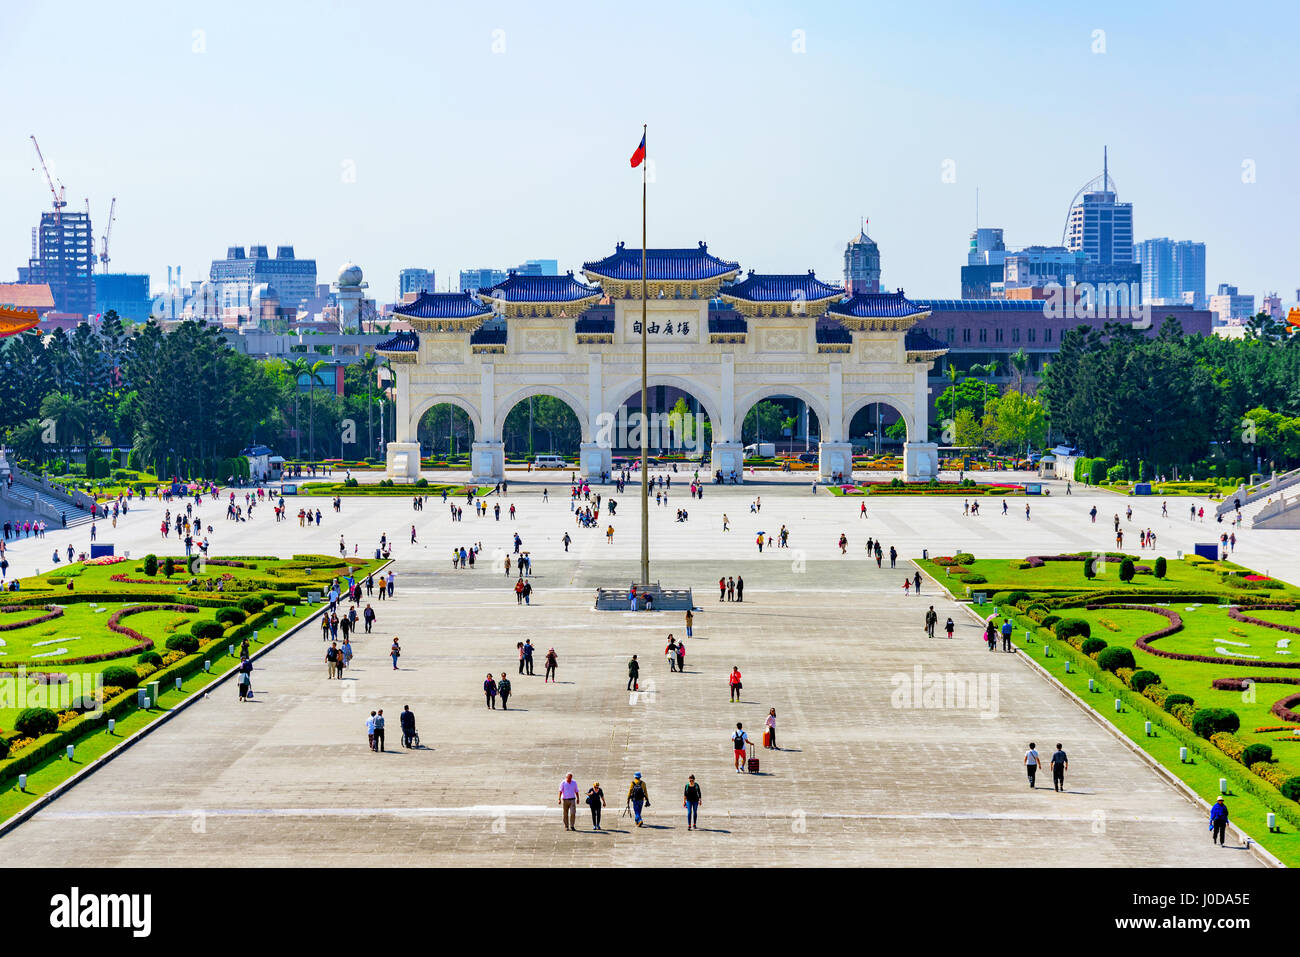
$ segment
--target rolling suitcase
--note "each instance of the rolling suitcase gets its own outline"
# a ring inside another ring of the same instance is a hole
[[[763,745],[765,749],[771,749],[771,732],[769,728],[763,731]]]
[[[760,771],[760,760],[755,756],[751,745],[749,757],[747,763],[748,772],[752,774],[758,774]]]

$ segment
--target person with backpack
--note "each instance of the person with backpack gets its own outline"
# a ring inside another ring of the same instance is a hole
[[[627,801],[631,806],[636,827],[643,827],[642,814],[642,808],[650,806],[648,790],[640,772],[636,772],[629,788]]]
[[[952,639],[953,637],[955,626],[952,618],[948,617],[946,621],[945,628],[948,639]]]
[[[748,743],[747,733],[743,729],[743,724],[737,721],[736,730],[730,735],[733,747],[735,773],[744,773],[743,763],[745,762]]]
[[[501,701],[503,710],[508,710],[508,699],[511,693],[511,684],[505,672],[503,672],[500,679],[497,684],[498,693]]]
[[[698,829],[698,809],[701,802],[702,793],[694,775],[690,775],[684,790],[683,807],[687,810],[688,830]]]
[[[640,665],[637,659],[637,655],[633,654],[632,658],[628,663],[628,677],[627,690],[630,691],[639,690],[638,683]]]

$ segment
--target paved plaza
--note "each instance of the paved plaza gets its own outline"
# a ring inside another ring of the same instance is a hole
[[[961,499],[870,497],[868,519],[858,517],[860,498],[835,498],[796,477],[733,488],[707,487],[701,502],[674,487],[668,506],[652,506],[653,579],[696,589],[695,637],[687,639],[686,674],[670,673],[662,655],[668,633],[685,636],[680,612],[593,612],[596,585],[625,585],[637,577],[637,489],[620,496],[612,546],[600,529],[579,529],[572,523],[564,474],[555,474],[544,503],[541,477],[513,483],[501,516],[453,523],[437,497],[416,513],[408,499],[348,498],[337,516],[322,499],[323,528],[273,522],[269,506],[238,527],[207,504],[202,518],[214,526],[212,554],[338,553],[338,538],[371,554],[382,531],[395,541],[396,599],[379,604],[376,631],[355,641],[357,657],[345,681],[329,680],[315,623],[257,660],[254,703],[240,705],[233,684],[221,686],[0,840],[0,863],[11,866],[198,865],[829,865],[1256,866],[1251,854],[1210,845],[1202,811],[1016,655],[987,652],[973,618],[926,581],[919,599],[900,588],[920,552],[1010,556],[1109,546],[1110,515],[1135,502],[1134,524],[1153,527],[1167,555],[1217,537],[1218,526],[1187,521],[1187,500],[1170,499],[1171,519],[1159,519],[1159,502],[1101,494],[1008,499],[1010,514],[986,496],[981,518],[963,518]],[[909,706],[898,690],[910,686],[920,674],[970,674],[983,681],[984,700],[943,708]],[[163,505],[150,501],[98,536],[135,555],[176,549],[157,534]],[[561,828],[557,786],[570,770],[584,791],[597,779],[606,791],[605,833],[595,833],[581,805],[575,834]],[[763,774],[734,774],[728,737],[738,720],[757,737],[769,708],[777,708],[780,751],[758,750]],[[1071,758],[1067,793],[1028,789],[1021,760],[1030,739],[1047,752],[1060,740]],[[1238,560],[1296,580],[1283,533],[1245,531]],[[515,530],[535,561],[533,604],[520,607],[493,552],[510,550]],[[642,830],[620,815],[633,771],[645,775],[652,803]],[[480,686],[488,672],[507,672],[515,687],[509,712],[486,710]],[[15,571],[32,571],[63,538],[52,534],[44,542],[20,543],[9,552]],[[699,832],[688,833],[680,793],[690,773],[704,789]],[[388,751],[375,755],[365,745],[364,718],[378,707],[388,716]],[[921,621],[928,605],[958,623],[955,641],[926,638]],[[878,569],[864,555],[868,535],[899,548],[899,567]],[[403,750],[396,715],[408,703],[416,713],[423,747]],[[474,571],[451,569],[450,548],[482,541],[484,550]],[[538,647],[536,677],[518,676],[516,642],[529,636]],[[717,602],[720,575],[744,576],[744,603]],[[775,534],[785,524],[791,548],[756,550],[756,531]],[[643,663],[641,694],[628,694],[626,662],[635,652]],[[559,657],[559,683],[543,684],[541,657],[553,646]],[[744,675],[743,702],[728,702],[727,675],[734,664]],[[385,655],[394,635],[404,650],[396,672]],[[842,531],[850,537],[847,557],[835,545]],[[1102,513],[1094,527],[1086,514],[1094,502]]]

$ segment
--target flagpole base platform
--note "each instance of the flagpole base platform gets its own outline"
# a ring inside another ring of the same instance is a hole
[[[717,476],[721,474],[724,484],[743,483],[744,477],[744,446],[738,442],[713,442],[711,448],[711,465],[716,482]]]
[[[612,474],[612,450],[607,446],[603,446],[597,443],[582,443],[580,447],[580,465],[582,478],[590,483],[603,482],[605,474]]]
[[[665,588],[655,581],[646,588],[636,585],[637,596],[636,611],[685,611],[694,608],[692,590],[688,588],[680,589]],[[597,587],[594,608],[599,611],[618,611],[629,612],[633,610],[629,597],[630,586],[617,586],[613,587]],[[648,594],[650,602],[645,601]]]

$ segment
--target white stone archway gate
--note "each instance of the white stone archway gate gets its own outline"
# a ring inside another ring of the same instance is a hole
[[[820,473],[823,478],[852,475],[852,448],[847,433],[854,413],[870,402],[893,405],[906,420],[905,473],[908,480],[927,480],[938,474],[937,446],[928,442],[928,372],[945,347],[912,327],[926,315],[898,293],[845,295],[811,276],[755,276],[724,286],[739,268],[709,256],[702,244],[699,250],[648,250],[648,384],[677,386],[696,398],[712,423],[711,469],[743,479],[740,427],[748,410],[762,398],[787,395],[805,400],[821,424]],[[476,432],[470,462],[477,481],[499,481],[505,472],[502,424],[511,407],[532,395],[553,395],[571,406],[582,426],[581,474],[592,481],[611,471],[611,418],[640,388],[640,283],[617,278],[619,259],[640,259],[640,251],[619,247],[614,256],[587,266],[587,277],[600,283],[599,289],[568,276],[511,278],[479,295],[425,293],[413,304],[398,309],[414,328],[380,345],[378,352],[391,361],[396,381],[396,437],[387,450],[388,476],[408,482],[419,476],[418,422],[426,409],[449,401],[467,411]],[[682,261],[698,267],[702,258],[722,272],[704,279],[681,279]],[[604,294],[613,298],[613,317],[592,320],[581,315]],[[719,295],[734,306],[735,317],[710,317],[710,300]]]

